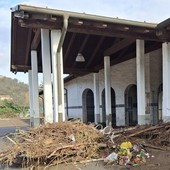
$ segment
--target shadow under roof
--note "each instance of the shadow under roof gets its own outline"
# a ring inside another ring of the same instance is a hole
[[[145,40],[145,53],[161,48],[163,42],[170,41],[170,21],[169,19],[159,24],[133,21],[107,17],[86,14],[84,13],[78,13],[38,7],[23,5],[19,5],[11,9],[11,63],[10,68],[12,72],[27,72],[31,67],[31,50],[37,50],[38,56],[38,71],[42,72],[41,40],[41,28],[48,29],[63,29],[63,21],[65,17],[68,18],[68,26],[63,45],[63,66],[65,74],[69,74],[73,77],[81,76],[89,73],[96,72],[103,68],[103,61],[104,56],[110,56],[111,62],[111,66],[135,57],[136,55],[136,39],[141,39]],[[79,52],[81,52],[85,58],[85,62],[79,63],[75,61],[76,57]]]

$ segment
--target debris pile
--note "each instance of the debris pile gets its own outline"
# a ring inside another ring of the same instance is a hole
[[[90,159],[96,159],[101,157],[100,152],[100,141],[102,141],[102,134],[91,125],[86,125],[78,121],[72,122],[66,121],[68,122],[55,123],[51,124],[47,124],[44,126],[26,131],[20,131],[12,136],[7,137],[15,144],[9,151],[0,153],[0,162],[4,164],[12,165],[13,164],[17,164],[25,166],[35,165],[50,165],[69,162],[73,162]]]
[[[67,121],[57,123],[47,124],[38,128],[31,129],[28,131],[20,131],[17,133],[6,136],[14,145],[10,150],[0,153],[0,163],[9,165],[18,164],[24,166],[28,166],[32,165],[36,166],[41,165],[49,166],[54,165],[61,163],[79,162],[89,160],[104,160],[104,162],[108,164],[129,165],[140,165],[146,162],[146,158],[149,158],[150,156],[146,149],[148,147],[155,149],[164,150],[170,150],[170,123],[163,124],[154,126],[149,125],[132,127],[128,128],[117,128],[113,129],[112,127],[108,126],[103,129],[97,130],[100,125],[96,127],[93,125],[86,125],[78,121]]]
[[[152,126],[150,125],[136,126],[136,127],[117,129],[113,129],[112,133],[110,136],[110,137],[116,144],[120,144],[120,143],[125,141],[129,141],[134,144],[140,145],[144,145],[143,146],[155,149],[164,150],[170,150],[170,123],[164,123],[164,124]]]

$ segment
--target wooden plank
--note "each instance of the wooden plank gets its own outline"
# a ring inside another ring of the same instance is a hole
[[[30,48],[31,44],[30,46],[31,42],[32,30],[33,29],[29,29],[28,32],[27,38],[28,36],[27,41],[26,51],[25,58],[25,65],[29,64],[28,63],[28,61],[30,53]]]
[[[76,73],[88,73],[86,74],[91,73],[97,73],[98,71],[98,70],[91,68],[91,69],[77,68],[70,67],[66,67],[64,68],[64,72],[65,74]]]
[[[109,56],[115,53],[128,46],[135,42],[135,39],[123,39],[123,40],[113,45],[109,48],[104,51],[104,56]]]
[[[40,42],[41,38],[41,32],[39,28],[36,32],[31,44],[31,50],[37,50],[37,48]]]
[[[104,40],[104,37],[102,36],[99,41],[97,45],[92,54],[92,55],[88,61],[85,67],[86,67],[86,68],[90,66],[91,62],[94,60],[95,56],[101,45]]]
[[[18,24],[22,27],[31,28],[35,28],[39,29],[37,28],[52,29],[61,29],[62,27],[62,23],[60,22],[49,21],[43,20],[45,21],[41,20],[42,21],[38,20],[31,20],[19,19]]]
[[[126,38],[141,39],[145,40],[160,41],[156,35],[157,34],[151,33],[140,33],[133,31],[126,31],[116,30],[112,29],[114,30],[102,29],[97,29],[90,27],[69,27],[68,30],[68,32],[73,32],[85,34],[97,35],[109,37],[113,37]]]
[[[74,44],[73,43],[76,37],[76,33],[73,33],[70,40],[67,48],[65,54],[64,59],[64,63],[65,63],[68,57],[68,55],[70,52],[71,48]]]

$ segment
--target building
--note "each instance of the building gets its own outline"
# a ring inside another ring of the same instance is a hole
[[[44,102],[45,122],[63,121],[70,117],[81,118],[83,122],[93,121],[120,126],[152,123],[155,124],[161,121],[170,121],[170,79],[169,75],[170,69],[170,18],[157,24],[119,19],[71,12],[45,8],[23,5],[18,5],[12,9],[11,16],[12,27],[11,30],[11,72],[29,72],[29,78],[31,119],[36,127],[39,123],[38,88],[38,72],[43,72]],[[63,73],[70,75],[63,82]],[[64,94],[66,91],[67,101],[64,101]],[[65,107],[68,111],[65,115]]]

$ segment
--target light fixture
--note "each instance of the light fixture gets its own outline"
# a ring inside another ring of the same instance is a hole
[[[126,27],[125,25],[124,30],[129,30],[130,29],[127,25]]]
[[[78,25],[82,25],[83,23],[83,21],[79,20],[78,23]]]
[[[81,54],[83,53],[78,53],[76,58],[76,62],[85,62],[85,59],[83,55]]]

